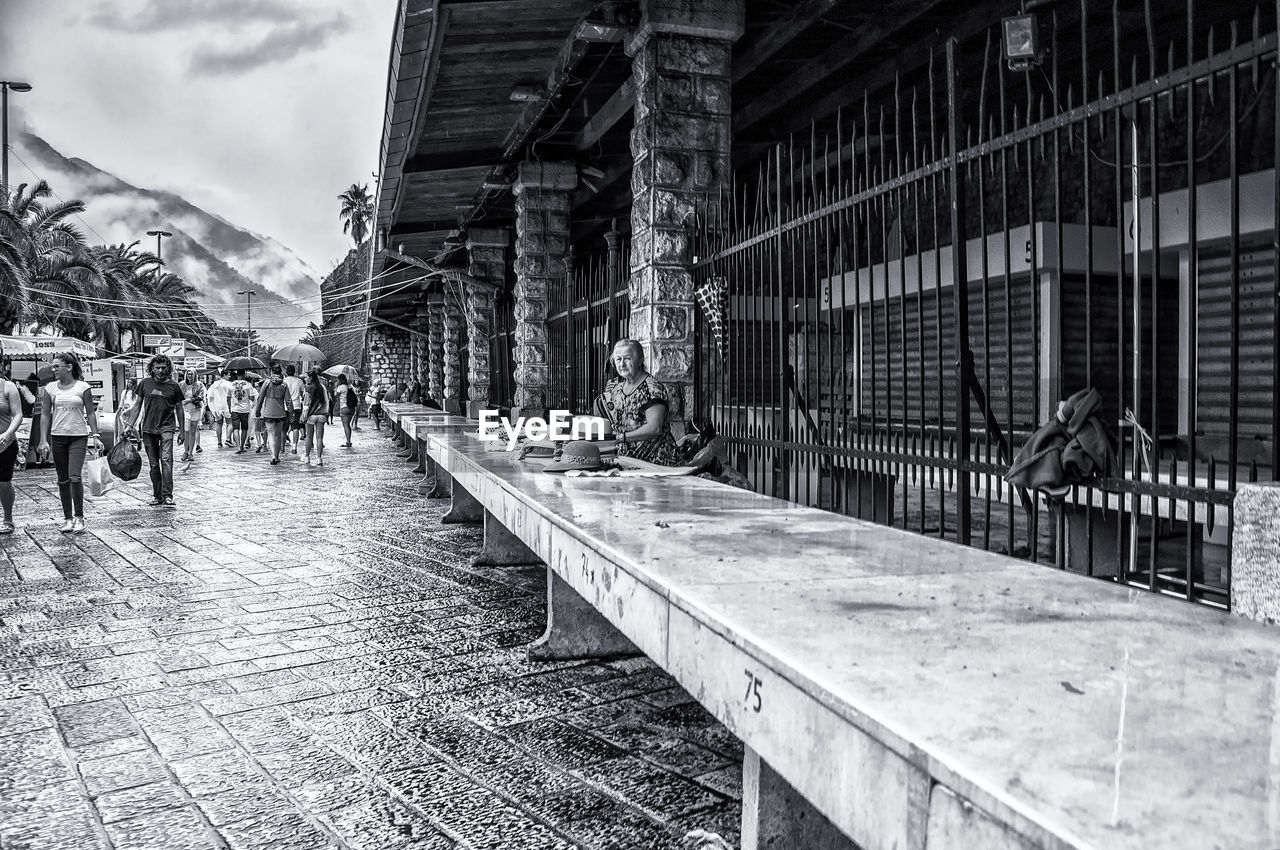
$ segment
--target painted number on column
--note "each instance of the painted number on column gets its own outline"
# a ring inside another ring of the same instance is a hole
[[[762,680],[756,676],[749,670],[744,671],[747,681],[745,697],[746,704],[751,710],[758,714],[762,708],[762,697],[761,692]]]

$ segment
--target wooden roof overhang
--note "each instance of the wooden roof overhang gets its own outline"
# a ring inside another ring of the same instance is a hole
[[[632,112],[631,62],[622,49],[628,25],[636,20],[635,4],[624,0],[401,0],[392,48],[376,226],[386,242],[375,263],[375,273],[394,260],[388,251],[445,262],[468,226],[512,223],[515,203],[509,187],[518,162],[524,159],[577,161],[585,176],[573,197],[573,238],[577,248],[592,250],[615,218],[623,231],[629,228]],[[749,166],[780,140],[830,122],[869,92],[892,86],[901,67],[924,66],[950,35],[966,38],[999,20],[998,8],[987,2],[976,7],[960,0],[892,0],[873,8],[853,0],[799,0],[793,3],[746,0],[746,30],[733,49],[734,167]],[[404,309],[402,295],[374,301],[374,311]]]
[[[562,58],[567,36],[595,4],[592,0],[400,0],[392,43],[384,121],[375,231],[384,235],[383,248],[412,256],[433,257],[474,207],[470,202],[496,168],[512,163],[521,125],[529,131],[545,109],[549,73]],[[375,263],[376,274],[391,258],[383,251]]]

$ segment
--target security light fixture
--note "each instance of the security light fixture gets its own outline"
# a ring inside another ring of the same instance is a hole
[[[1018,15],[1002,18],[1003,48],[1006,61],[1011,71],[1027,70],[1040,64],[1042,57],[1039,40],[1039,23],[1035,13],[1025,12]]]

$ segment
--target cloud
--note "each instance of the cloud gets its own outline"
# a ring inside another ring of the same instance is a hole
[[[200,45],[193,52],[189,67],[193,73],[206,76],[235,74],[256,68],[292,59],[299,55],[320,49],[331,36],[348,24],[347,15],[340,13],[328,21],[296,23],[274,28],[258,41],[247,44],[242,43],[230,48],[216,47],[208,44]]]
[[[253,24],[286,24],[307,17],[307,7],[292,0],[189,0],[185,2],[170,0],[149,0],[140,11],[130,14],[121,10],[118,2],[101,3],[89,17],[90,24],[121,32],[150,33],[219,24],[232,29]]]

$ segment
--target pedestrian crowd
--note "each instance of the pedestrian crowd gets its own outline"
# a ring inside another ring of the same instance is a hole
[[[114,428],[115,440],[133,440],[147,455],[152,493],[151,506],[174,507],[174,466],[175,442],[183,450],[178,462],[190,466],[202,452],[201,425],[213,430],[217,449],[234,449],[234,454],[267,454],[271,466],[279,465],[284,454],[298,455],[300,446],[307,465],[325,466],[325,430],[337,414],[344,440],[339,447],[349,448],[361,414],[361,386],[342,374],[333,381],[314,368],[301,377],[295,365],[273,366],[265,379],[248,371],[224,371],[207,384],[190,368],[177,378],[170,358],[161,354],[150,358],[144,379],[128,379],[116,410]],[[79,358],[72,353],[59,353],[52,361],[53,380],[13,382],[7,364],[0,365],[0,505],[3,509],[0,536],[15,532],[13,474],[19,460],[19,429],[28,418],[35,466],[54,465],[64,518],[62,533],[76,533],[85,531],[83,470],[88,453],[104,451],[92,389],[85,380]],[[377,429],[381,428],[382,390],[370,390],[364,400]]]

